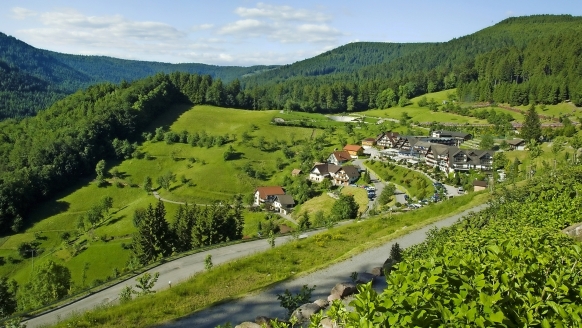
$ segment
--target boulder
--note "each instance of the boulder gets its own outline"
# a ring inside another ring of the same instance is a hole
[[[332,289],[331,294],[339,296],[339,298],[343,298],[347,296],[351,295],[357,292],[356,285],[350,282],[344,282],[343,283],[339,283]]]
[[[236,328],[262,328],[261,325],[257,324],[253,322],[244,322],[236,326],[234,327]]]
[[[329,301],[325,299],[319,299],[315,301],[314,300],[314,304],[316,304],[322,308],[322,309],[327,307],[329,305]]]
[[[382,267],[376,267],[372,269],[371,272],[374,276],[378,277],[379,276],[384,276],[384,273]]]
[[[320,327],[325,328],[338,328],[338,325],[332,320],[328,318],[323,318],[320,323]]]
[[[358,273],[358,277],[356,281],[357,284],[365,284],[371,282],[373,284],[375,276],[375,275],[365,272],[361,272],[363,273]]]
[[[302,305],[294,311],[292,315],[291,314],[291,318],[296,318],[298,322],[302,323],[303,322],[310,320],[310,317],[321,310],[320,306],[314,303],[308,303]]]
[[[327,299],[330,303],[334,301],[335,300],[339,300],[342,298],[339,296],[334,294],[330,294]]]

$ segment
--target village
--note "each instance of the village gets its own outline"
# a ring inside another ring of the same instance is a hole
[[[363,139],[361,145],[353,144],[345,145],[342,150],[335,149],[327,158],[326,162],[315,163],[309,172],[303,176],[312,183],[320,184],[326,181],[332,187],[354,186],[368,170],[364,165],[364,161],[389,161],[398,163],[413,170],[418,164],[446,174],[463,173],[471,171],[478,171],[484,173],[487,178],[482,180],[474,180],[472,184],[472,192],[487,189],[492,178],[493,162],[496,151],[491,149],[486,150],[461,148],[462,144],[474,138],[471,134],[457,131],[436,130],[431,132],[430,136],[407,136],[391,131],[383,132],[376,136]],[[255,189],[253,206],[262,207],[287,215],[293,211],[295,203],[292,195],[287,194],[282,186],[262,186]],[[405,190],[397,190],[396,199],[402,204],[407,204],[407,209],[413,209],[448,198],[465,193],[463,186],[454,186],[445,184],[432,177],[427,175],[431,179],[436,193],[425,199],[414,199],[408,196]],[[374,175],[371,185],[357,185],[367,190],[370,203],[370,207],[374,206],[376,196],[387,183]],[[521,139],[508,140],[509,150],[525,150],[525,141]],[[303,171],[296,169],[291,172],[294,177],[302,176]],[[502,181],[504,177],[504,172],[500,171],[497,178]]]

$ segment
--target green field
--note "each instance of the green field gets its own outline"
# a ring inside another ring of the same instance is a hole
[[[50,259],[56,260],[70,268],[75,286],[80,289],[112,276],[115,267],[122,274],[129,257],[129,251],[121,246],[131,242],[131,235],[135,230],[132,219],[135,210],[157,201],[139,187],[147,175],[152,178],[154,187],[163,198],[193,204],[207,204],[221,200],[230,200],[234,194],[250,194],[256,186],[281,184],[285,176],[289,176],[292,169],[302,167],[297,155],[293,160],[286,159],[279,147],[283,142],[296,153],[301,152],[305,144],[322,134],[324,130],[295,126],[278,126],[270,123],[274,117],[281,117],[286,120],[299,119],[309,122],[316,121],[333,129],[322,145],[320,156],[326,156],[335,148],[341,147],[340,138],[344,138],[352,144],[368,136],[373,136],[385,127],[374,125],[365,125],[355,130],[350,137],[344,129],[345,123],[332,121],[323,115],[293,112],[283,113],[276,111],[248,111],[206,106],[187,107],[176,106],[169,109],[167,114],[151,124],[149,131],[153,132],[157,127],[164,126],[177,133],[184,131],[191,133],[205,131],[209,136],[229,135],[232,140],[223,146],[195,147],[181,143],[168,144],[163,141],[156,142],[148,141],[140,145],[140,150],[148,154],[149,159],[130,159],[123,161],[109,161],[106,168],[110,172],[117,170],[121,178],[108,177],[108,186],[100,187],[90,178],[80,181],[77,185],[56,195],[53,199],[40,204],[30,215],[30,226],[22,233],[2,238],[0,242],[0,256],[4,258],[6,263],[0,267],[0,275],[16,279],[22,285],[28,281],[32,268],[32,259],[22,259],[16,249],[21,242],[38,241],[43,252],[35,255],[34,266]],[[108,218],[85,233],[78,235],[77,219],[106,196],[113,197],[113,207]],[[246,212],[245,216],[246,224],[243,232],[244,236],[254,236],[257,232],[258,221],[264,218],[264,213]],[[177,180],[166,190],[159,187],[156,181],[158,176],[172,171]],[[266,179],[260,180],[249,177],[241,169],[246,163],[263,172]],[[227,161],[223,160],[223,154],[230,145],[238,155],[236,159]],[[178,205],[166,203],[167,219],[172,222]],[[63,242],[60,235],[68,231],[72,236],[70,244]],[[82,272],[87,262],[89,268],[83,285]],[[261,139],[269,146],[261,151],[258,143]],[[277,160],[285,163],[280,171],[276,166]],[[249,141],[243,142],[243,133],[250,136]],[[363,209],[367,203],[360,199]]]
[[[324,194],[313,198],[295,208],[292,215],[297,218],[304,213],[308,213],[312,220],[313,218],[313,214],[319,211],[322,211],[325,218],[331,214],[331,208],[336,200],[330,196],[324,193]],[[359,206],[359,212],[364,213],[367,209],[369,201],[366,191],[362,188],[347,186],[342,188],[341,193],[347,195],[353,195],[356,202]]]
[[[407,193],[412,197],[422,199],[434,194],[435,190],[431,181],[425,175],[394,164],[376,161],[372,163],[367,162],[365,165],[376,174],[385,182],[391,182],[406,189]]]
[[[456,90],[452,89],[428,94],[411,99],[411,104],[404,107],[393,107],[386,109],[367,110],[364,115],[385,118],[400,119],[405,111],[413,122],[427,122],[452,123],[463,124],[467,123],[472,124],[486,124],[487,122],[483,120],[440,111],[434,112],[430,111],[427,107],[419,107],[417,103],[421,98],[426,96],[427,100],[433,99],[440,105],[443,100],[447,100],[449,94],[456,94]]]

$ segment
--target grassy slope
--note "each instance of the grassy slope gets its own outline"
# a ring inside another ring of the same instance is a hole
[[[475,124],[487,123],[486,121],[475,118],[467,117],[445,112],[432,112],[426,107],[419,107],[417,104],[422,97],[426,96],[428,100],[433,99],[439,104],[441,104],[443,100],[446,100],[448,94],[456,94],[455,89],[452,89],[428,94],[411,99],[411,104],[404,107],[394,107],[386,109],[379,109],[366,111],[365,114],[371,116],[383,117],[395,119],[401,119],[402,113],[406,112],[412,121],[425,122],[445,122],[462,124],[466,123]]]
[[[315,212],[322,211],[325,217],[331,215],[331,208],[336,200],[326,194],[322,194],[322,195],[315,197],[296,207],[292,215],[296,218],[299,218],[303,213],[307,212],[312,218]],[[367,192],[362,188],[346,186],[342,188],[341,192],[342,194],[353,195],[359,206],[359,212],[363,213],[366,211],[369,203]]]
[[[426,224],[460,212],[487,200],[487,194],[479,193],[473,193],[459,197],[406,214],[394,215],[390,221],[386,217],[367,220],[365,225],[351,224],[344,225],[324,233],[283,245],[267,251],[218,266],[209,271],[197,274],[187,282],[149,296],[141,298],[123,305],[100,309],[68,319],[58,324],[57,327],[88,327],[98,325],[102,327],[139,327],[157,325],[189,314],[217,303],[235,299],[248,293],[268,287],[275,283],[328,266],[333,263],[346,259],[367,249],[381,244]]]
[[[168,171],[175,173],[179,180],[171,186],[170,191],[158,190],[164,198],[192,203],[209,203],[215,200],[229,199],[234,194],[251,192],[255,186],[277,184],[295,167],[301,166],[298,161],[285,161],[289,164],[280,172],[275,169],[275,159],[284,157],[281,151],[261,152],[256,146],[256,139],[261,136],[270,141],[276,139],[290,141],[292,137],[296,140],[308,139],[314,129],[298,127],[283,127],[269,124],[274,116],[290,119],[300,118],[318,121],[337,128],[336,135],[344,133],[342,128],[344,124],[330,121],[324,115],[299,113],[282,114],[276,111],[246,111],[205,106],[198,106],[186,111],[182,105],[168,110],[170,117],[179,117],[175,122],[162,118],[152,123],[151,130],[161,125],[170,125],[171,130],[178,132],[182,131],[197,132],[204,130],[210,135],[236,134],[238,141],[230,144],[242,155],[241,159],[225,162],[222,156],[228,146],[205,148],[193,147],[183,144],[168,145],[164,142],[145,142],[141,149],[156,157],[151,160],[130,159],[119,163],[109,163],[109,170],[116,169],[125,175],[124,181],[140,184],[147,175],[155,181],[158,176]],[[35,232],[42,235],[41,246],[45,251],[34,259],[35,266],[49,259],[57,259],[71,269],[74,282],[78,286],[82,285],[82,267],[89,262],[85,286],[96,279],[106,279],[117,267],[121,272],[129,256],[129,252],[122,249],[121,244],[130,242],[134,227],[131,219],[135,210],[155,202],[154,198],[138,188],[110,186],[99,188],[88,178],[76,186],[56,195],[54,199],[39,205],[32,214],[33,224],[23,233],[3,238],[0,242],[0,256],[20,259],[16,249],[21,242],[35,240]],[[77,219],[106,195],[114,199],[111,219],[95,228],[92,234],[95,238],[81,237],[79,241],[88,239],[87,249],[72,258],[69,251],[63,249],[60,235],[67,230],[75,236]],[[0,276],[8,276],[23,284],[28,281],[33,262],[29,259],[13,264],[9,261],[0,267]],[[248,178],[238,168],[249,161],[256,167],[260,167],[270,175],[268,182]],[[247,235],[255,235],[258,220],[263,216],[246,212],[247,225],[243,233]],[[188,168],[189,160],[172,160],[169,153],[176,150],[181,158],[195,157],[198,161]],[[178,205],[166,203],[167,219],[172,221]],[[245,130],[254,137],[249,145],[238,144]],[[191,188],[179,182],[182,174],[195,185]],[[339,146],[333,137],[324,152]],[[107,242],[99,240],[102,235],[114,239]],[[374,132],[358,130],[362,137]],[[251,124],[259,128],[251,132]],[[92,265],[96,258],[100,264]],[[300,145],[291,149],[299,151]],[[322,132],[316,129],[315,135]]]

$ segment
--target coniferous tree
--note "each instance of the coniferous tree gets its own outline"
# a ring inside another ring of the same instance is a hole
[[[137,227],[138,231],[134,234],[132,244],[132,249],[134,256],[138,259],[141,264],[147,264],[161,257],[170,255],[172,250],[172,239],[168,224],[165,218],[165,209],[162,201],[159,201],[154,209],[150,203]]]
[[[524,140],[533,140],[538,143],[542,134],[541,131],[541,125],[539,117],[535,109],[535,105],[532,104],[526,113],[524,122],[523,126],[521,130],[521,135]]]

